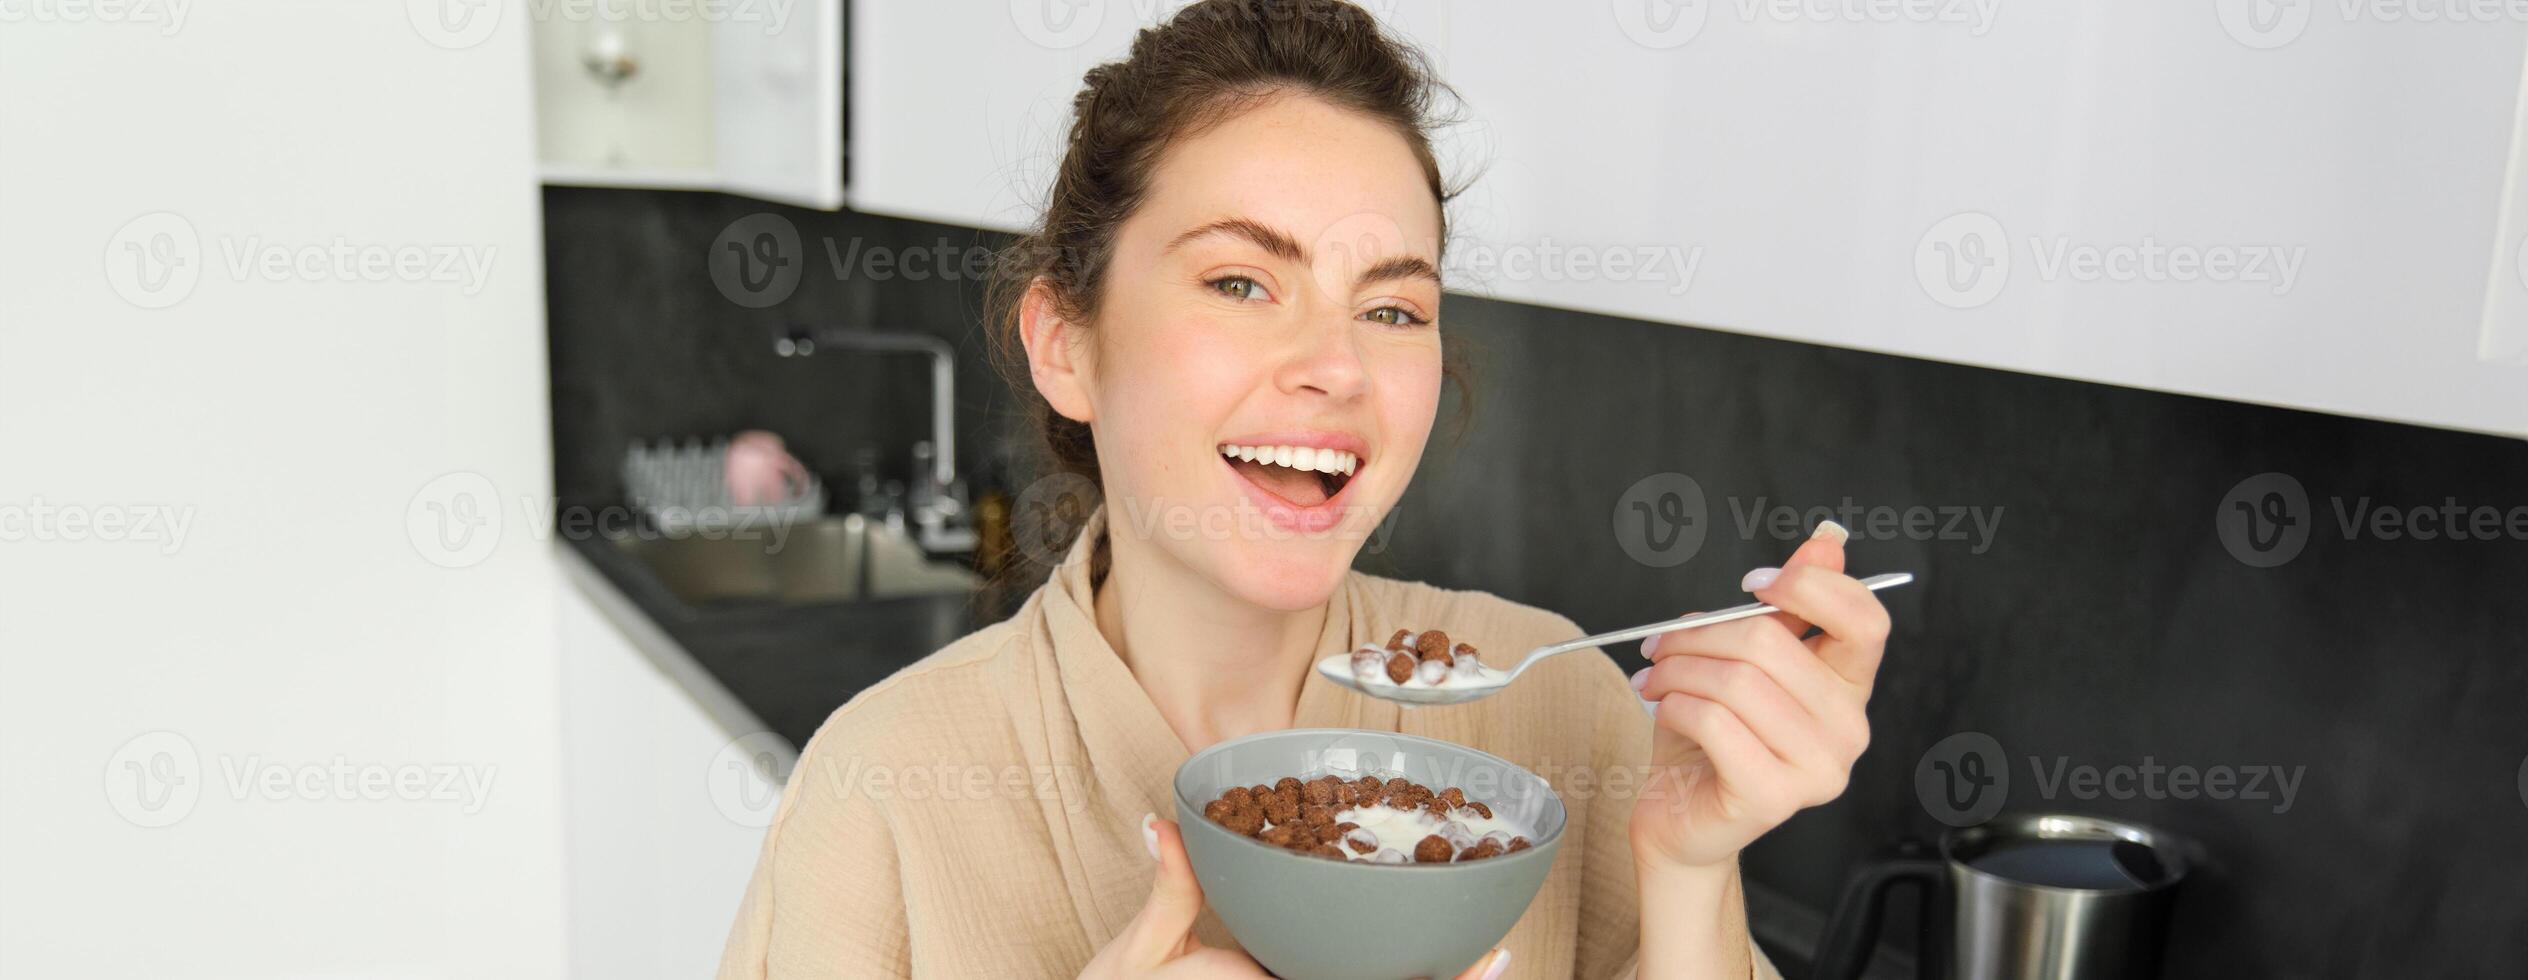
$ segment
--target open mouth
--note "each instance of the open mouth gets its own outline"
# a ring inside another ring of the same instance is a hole
[[[1282,445],[1259,446],[1224,444],[1218,448],[1230,466],[1258,488],[1292,505],[1302,507],[1320,506],[1340,494],[1357,472],[1361,461],[1355,453],[1335,449]]]

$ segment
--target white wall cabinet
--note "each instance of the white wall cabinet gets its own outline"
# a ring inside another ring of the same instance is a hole
[[[2467,429],[2528,434],[2528,226],[2519,125],[2528,22],[2419,20],[2408,7],[2326,4],[1805,4],[1768,1],[1565,5],[1372,1],[1366,5],[1426,48],[1466,101],[1469,123],[1446,135],[1445,157],[1480,178],[1454,212],[1452,288],[1478,295],[2064,377]],[[858,0],[852,14],[854,207],[1004,231],[1026,226],[1043,196],[1080,76],[1178,3],[908,4]]]
[[[806,0],[795,3],[632,7],[633,16],[606,16],[607,4],[582,9],[560,4],[534,22],[540,158],[546,184],[719,190],[830,211],[843,205],[842,120],[842,0]]]

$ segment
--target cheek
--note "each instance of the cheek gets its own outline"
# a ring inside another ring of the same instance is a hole
[[[1234,331],[1181,314],[1159,321],[1118,328],[1130,334],[1109,336],[1111,356],[1100,374],[1100,442],[1120,450],[1129,449],[1134,458],[1110,460],[1120,466],[1149,468],[1144,475],[1157,479],[1166,462],[1181,464],[1211,438],[1257,382],[1253,375],[1256,357],[1236,345]]]
[[[1385,432],[1396,448],[1418,453],[1433,427],[1444,382],[1441,352],[1437,342],[1401,344],[1383,353],[1376,367],[1379,415]]]

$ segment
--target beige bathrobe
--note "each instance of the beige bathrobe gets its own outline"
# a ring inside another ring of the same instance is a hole
[[[1154,872],[1139,830],[1144,812],[1172,818],[1171,777],[1189,753],[1097,628],[1084,543],[1015,614],[913,664],[837,709],[806,746],[779,805],[723,957],[721,979],[1071,978],[1146,901]],[[1566,837],[1540,893],[1506,938],[1513,978],[1604,978],[1630,975],[1638,944],[1638,893],[1626,834],[1632,800],[1649,755],[1650,724],[1624,673],[1602,653],[1578,652],[1546,661],[1501,695],[1466,705],[1406,710],[1347,690],[1309,672],[1293,725],[1410,732],[1496,753],[1554,782],[1569,811]],[[1480,647],[1489,665],[1580,632],[1567,618],[1477,592],[1460,592],[1352,573],[1334,593],[1318,650],[1344,651],[1403,627],[1438,628]],[[1214,912],[1205,910],[1195,932],[1206,944],[1237,948]],[[1758,953],[1758,976],[1776,976]]]

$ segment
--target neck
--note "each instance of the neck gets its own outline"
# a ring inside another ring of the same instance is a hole
[[[1228,594],[1151,543],[1127,534],[1109,534],[1110,571],[1093,599],[1098,628],[1189,751],[1197,751],[1220,740],[1292,726],[1302,685],[1319,652],[1315,648],[1329,612],[1326,604],[1291,612],[1263,608]]]

